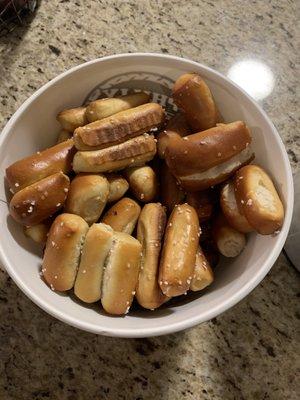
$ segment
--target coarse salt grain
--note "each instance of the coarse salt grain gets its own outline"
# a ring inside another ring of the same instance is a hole
[[[68,188],[64,188],[64,192],[67,193],[69,189]]]
[[[241,200],[241,204],[244,204],[244,200]]]
[[[28,213],[32,213],[33,212],[33,208],[34,207],[30,206],[27,211]]]
[[[85,268],[82,272],[84,275],[86,272]]]
[[[253,200],[252,199],[248,199],[246,203],[247,206],[251,206],[253,204]]]
[[[19,187],[20,186],[19,183],[15,183],[15,187]]]
[[[276,230],[272,235],[273,236],[277,236],[280,232],[280,230]]]
[[[56,206],[56,207],[60,207],[61,205],[61,203],[57,203]]]
[[[57,279],[59,277],[56,275],[55,274],[54,279]]]

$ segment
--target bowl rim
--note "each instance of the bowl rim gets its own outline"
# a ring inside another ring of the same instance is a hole
[[[164,326],[152,328],[145,328],[137,330],[133,328],[102,328],[72,317],[65,313],[50,305],[40,297],[31,291],[22,281],[7,258],[0,242],[0,259],[6,270],[10,276],[27,297],[45,311],[54,317],[72,326],[89,332],[114,337],[137,338],[163,335],[176,332],[190,328],[196,325],[209,320],[221,314],[236,304],[249,294],[262,280],[272,267],[279,255],[284,245],[289,229],[292,217],[294,198],[294,194],[292,172],[287,153],[281,138],[275,127],[265,112],[255,100],[229,78],[213,69],[190,59],[166,54],[143,52],[135,53],[123,53],[97,58],[75,66],[60,74],[42,86],[29,97],[23,103],[12,116],[3,129],[0,138],[0,148],[4,147],[6,139],[9,135],[16,121],[30,103],[54,84],[75,72],[88,66],[108,60],[112,60],[120,58],[149,57],[160,59],[162,58],[177,61],[183,61],[187,63],[191,66],[200,67],[207,75],[212,76],[224,81],[232,88],[241,93],[251,102],[257,112],[261,114],[267,124],[272,132],[281,150],[288,178],[287,183],[287,203],[284,227],[280,233],[280,237],[259,271],[243,286],[234,293],[224,302],[205,312],[200,315],[195,315],[183,320]]]

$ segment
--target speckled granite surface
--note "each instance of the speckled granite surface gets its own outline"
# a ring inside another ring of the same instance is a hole
[[[181,333],[153,339],[130,340],[107,338],[86,333],[67,326],[49,316],[39,309],[20,292],[4,271],[0,273],[0,400],[50,400],[129,399],[139,400],[220,399],[252,399],[291,400],[299,398],[299,350],[299,277],[282,254],[275,266],[263,282],[246,299],[223,315],[210,322]],[[299,131],[297,125],[296,73],[298,40],[296,34],[297,9],[296,2],[284,0],[272,1],[157,1],[141,0],[137,1],[53,0],[42,2],[34,18],[27,18],[25,26],[18,28],[6,38],[0,38],[0,121],[1,127],[25,99],[44,83],[70,67],[94,58],[114,53],[142,51],[164,52],[194,59],[226,73],[231,65],[240,59],[253,58],[265,62],[273,71],[276,81],[274,92],[261,103],[276,125],[287,147],[293,169],[297,170],[300,153]]]

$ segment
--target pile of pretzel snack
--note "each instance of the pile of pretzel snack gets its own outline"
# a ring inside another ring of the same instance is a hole
[[[101,301],[104,310],[109,314],[122,315],[128,313],[134,297],[143,308],[154,310],[174,296],[186,294],[188,290],[199,291],[214,282],[213,269],[218,262],[220,254],[226,257],[237,257],[246,245],[246,234],[253,231],[264,235],[278,233],[284,220],[284,208],[270,177],[261,167],[249,163],[254,159],[250,129],[242,121],[224,122],[208,86],[199,75],[190,73],[179,77],[173,88],[173,99],[180,111],[168,121],[160,104],[150,103],[150,94],[139,92],[119,97],[96,100],[83,107],[64,110],[56,116],[62,127],[57,144],[14,163],[6,169],[6,179],[13,195],[9,207],[11,216],[24,227],[25,234],[36,242],[45,244],[41,276],[52,290],[64,292],[73,289],[76,296],[83,302],[90,303]]]

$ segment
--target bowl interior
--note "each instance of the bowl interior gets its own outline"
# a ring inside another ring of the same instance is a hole
[[[168,56],[137,54],[110,57],[94,61],[75,68],[53,80],[43,87],[24,103],[7,125],[1,135],[0,158],[0,199],[5,201],[7,196],[4,180],[5,168],[13,162],[23,157],[53,144],[59,131],[59,126],[55,119],[56,113],[62,109],[83,104],[87,101],[106,95],[114,95],[118,93],[126,93],[128,89],[142,89],[154,92],[154,100],[163,103],[171,115],[176,109],[169,97],[173,81],[182,73],[191,71],[200,73],[209,85],[221,112],[227,122],[239,119],[244,120],[251,128],[256,156],[256,162],[265,168],[274,179],[285,205],[287,212],[283,228],[277,236],[260,236],[253,234],[249,236],[247,246],[239,257],[231,261],[222,262],[216,271],[216,279],[212,286],[202,293],[189,295],[153,312],[135,310],[125,317],[111,317],[104,314],[98,304],[89,307],[82,304],[72,297],[51,292],[41,279],[39,273],[41,262],[41,249],[25,238],[21,227],[10,218],[6,204],[0,200],[0,253],[8,272],[24,292],[41,307],[51,314],[64,321],[78,327],[97,333],[119,336],[135,337],[161,334],[183,329],[213,317],[236,303],[258,284],[268,271],[276,259],[284,243],[290,223],[293,201],[291,172],[285,150],[275,129],[266,116],[248,96],[230,81],[212,70],[193,62]]]

